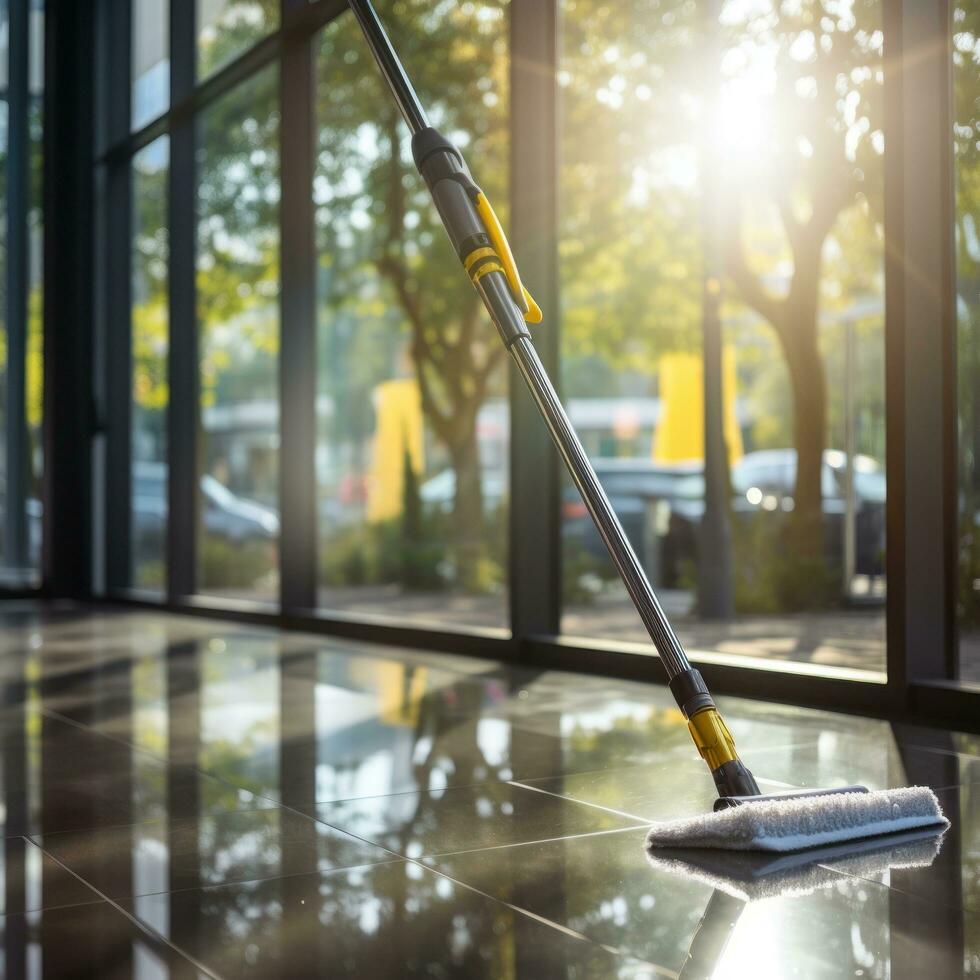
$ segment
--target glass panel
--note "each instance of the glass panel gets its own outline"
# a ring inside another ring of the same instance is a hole
[[[0,222],[5,237],[8,223],[7,205],[8,187],[8,141],[9,107],[7,99],[9,48],[9,33],[8,12],[6,0],[0,0],[0,83],[2,90],[0,101]],[[5,471],[7,452],[7,395],[8,381],[7,334],[8,324],[7,289],[7,248],[0,248],[0,283],[2,287],[0,294],[0,463],[4,468],[4,477],[0,482],[0,514],[7,514],[7,484]],[[6,564],[5,527],[0,530],[0,567]]]
[[[317,65],[317,159],[314,192],[319,254],[317,464],[321,605],[335,609],[391,615],[401,620],[437,621],[499,627],[506,626],[506,563],[508,424],[503,350],[475,292],[463,276],[425,188],[414,170],[406,131],[352,17],[346,15],[323,30]],[[476,176],[507,222],[507,16],[500,4],[478,3],[444,7],[412,2],[401,6],[388,25],[434,122],[461,145],[476,169]]]
[[[980,4],[975,0],[961,0],[953,10],[953,64],[957,279],[959,428],[960,574],[958,602],[960,637],[960,678],[980,683]]]
[[[169,0],[132,0],[132,94],[131,127],[137,129],[145,125],[165,111],[169,105],[170,65],[169,52]]]
[[[570,411],[618,512],[686,646],[741,655],[884,672],[884,471],[882,169],[880,4],[746,3],[693,4],[613,5],[563,0],[560,45],[561,140],[560,201],[563,383]],[[563,495],[564,631],[634,640],[647,638],[575,491],[569,485]],[[708,410],[725,440],[705,454],[704,351],[712,377]],[[706,515],[705,478],[717,488],[718,507]]]
[[[0,4],[0,197],[0,218],[4,232],[4,242],[19,248],[22,240],[26,254],[18,256],[23,280],[19,283],[11,282],[10,256],[5,245],[0,258],[0,525],[0,578],[17,585],[35,581],[40,565],[42,510],[41,500],[43,368],[42,324],[43,320],[42,125],[44,4],[34,0],[27,10],[26,103],[15,110],[21,113],[14,119],[9,101],[9,5]],[[25,169],[18,172],[26,184],[15,194],[17,211],[9,211],[11,190],[10,127],[16,122],[26,126],[26,145],[16,163]],[[26,239],[7,236],[7,222],[20,220]]]
[[[244,52],[267,34],[278,27],[280,0],[197,0],[198,50],[197,69],[199,78],[206,77]]]
[[[197,284],[197,306],[200,329],[201,411],[198,583],[200,591],[227,596],[273,600],[278,590],[278,453],[279,239],[278,96],[276,68],[271,65],[207,109],[200,119]]]
[[[41,528],[43,511],[41,486],[43,465],[43,282],[44,270],[43,183],[44,12],[44,4],[38,0],[31,0],[28,25],[29,52],[28,69],[28,91],[29,187],[27,221],[28,249],[27,344],[25,374],[28,482],[25,506],[28,535],[28,565],[35,574],[40,571]]]
[[[132,344],[132,531],[132,584],[138,588],[163,591],[166,579],[167,483],[167,439],[166,416],[168,401],[167,363],[169,336],[168,299],[169,264],[167,215],[169,158],[169,137],[162,136],[133,157]]]

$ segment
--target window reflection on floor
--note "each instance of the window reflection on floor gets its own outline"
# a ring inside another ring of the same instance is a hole
[[[642,844],[650,821],[688,816],[711,807],[714,788],[669,693],[660,686],[515,668],[421,651],[396,650],[196,619],[141,614],[87,615],[77,611],[11,622],[1,632],[8,682],[26,678],[25,700],[7,705],[0,758],[5,846],[0,864],[5,975],[60,975],[100,963],[124,963],[135,976],[187,976],[187,956],[219,975],[309,975],[312,962],[333,976],[439,975],[494,978],[676,975],[686,963],[708,975],[839,976],[954,975],[980,966],[977,931],[980,744],[976,736],[732,698],[724,707],[744,756],[767,790],[860,782],[874,788],[912,783],[933,786],[953,824],[943,840],[909,840],[794,868],[783,854],[763,872],[740,878],[675,856],[649,863]]]

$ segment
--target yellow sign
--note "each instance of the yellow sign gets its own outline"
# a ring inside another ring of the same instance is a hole
[[[660,358],[659,375],[662,412],[653,440],[653,459],[660,463],[673,463],[704,460],[704,413],[702,356],[694,353],[671,353]],[[736,414],[736,370],[734,349],[726,345],[723,353],[722,364],[724,391],[724,430],[730,465],[743,456],[743,444]]]
[[[377,422],[372,447],[372,459],[368,489],[367,518],[372,524],[401,516],[403,506],[404,456],[408,452],[415,473],[424,471],[424,426],[418,382],[413,378],[386,381],[376,386],[373,395]]]

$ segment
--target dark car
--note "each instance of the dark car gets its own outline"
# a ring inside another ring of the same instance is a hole
[[[748,453],[732,468],[733,504],[736,513],[792,511],[796,476],[796,449],[778,449]],[[885,511],[886,485],[884,471],[877,460],[862,454],[855,454],[853,464],[855,523],[855,574],[882,576],[885,542]],[[821,489],[827,557],[835,563],[842,563],[844,523],[847,512],[847,455],[840,450],[826,449],[823,455]]]
[[[654,584],[669,587],[678,585],[683,573],[683,563],[696,555],[696,530],[703,512],[703,479],[700,463],[666,465],[639,458],[595,458],[592,462],[600,481],[628,537]],[[578,551],[600,558],[605,558],[606,550],[576,489],[567,482],[563,491],[563,543],[568,554]]]
[[[204,529],[207,534],[222,538],[234,544],[240,544],[250,541],[270,541],[278,538],[280,522],[276,511],[264,505],[238,496],[209,474],[203,474],[199,480],[203,506],[202,519]],[[162,544],[166,524],[167,506],[167,468],[163,463],[139,462],[133,465],[133,535],[143,542]]]
[[[704,482],[701,463],[666,466],[642,459],[597,459],[593,460],[595,470],[648,574],[656,585],[672,588],[682,584],[684,565],[697,560],[699,530],[704,511]],[[731,469],[734,520],[762,519],[766,513],[792,511],[796,471],[796,451],[789,448],[748,453]],[[876,576],[883,573],[885,477],[879,462],[866,455],[854,456],[855,521],[855,573]],[[841,450],[825,450],[822,477],[823,513],[828,560],[841,563],[846,509],[846,456]],[[563,542],[595,556],[605,556],[605,549],[576,490],[569,483],[563,493]]]

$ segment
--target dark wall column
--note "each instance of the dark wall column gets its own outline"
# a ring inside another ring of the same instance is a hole
[[[953,675],[955,671],[956,495],[956,426],[954,210],[951,111],[951,26],[948,0],[901,0],[884,5],[886,128],[885,176],[886,314],[888,662],[889,683],[896,703],[905,700],[907,681]]]
[[[316,396],[316,254],[313,221],[312,188],[314,157],[314,96],[313,41],[300,33],[287,39],[282,56],[280,154],[281,195],[280,214],[281,285],[280,320],[280,593],[283,612],[314,608],[316,604],[316,485],[314,461],[316,444],[315,400]],[[283,23],[287,24],[297,0],[283,0]]]
[[[93,25],[89,6],[70,0],[48,0],[46,5],[43,193],[44,213],[44,468],[43,483],[44,525],[41,574],[48,593],[61,596],[84,596],[89,592],[91,580],[91,522],[90,453],[92,426],[92,219]]]
[[[8,7],[9,24],[8,109],[6,176],[6,298],[5,325],[7,356],[5,420],[5,510],[3,532],[3,561],[7,567],[22,569],[28,564],[26,511],[28,452],[26,424],[26,369],[28,294],[28,241],[29,170],[30,148],[28,121],[28,3],[15,0]]]
[[[511,4],[511,238],[522,277],[544,312],[544,323],[532,328],[535,346],[553,380],[558,381],[559,324],[557,250],[557,4],[540,0],[514,0]],[[558,458],[536,408],[515,369],[510,374],[510,599],[512,628],[516,636],[558,633],[561,613],[560,494]]]
[[[110,592],[131,586],[132,465],[131,461],[132,417],[131,245],[132,239],[132,172],[129,158],[120,154],[107,160],[100,168],[97,193],[98,229],[95,312],[100,364],[97,368],[98,441],[104,448],[96,458],[102,461],[101,498],[96,500],[103,513],[95,522],[93,547],[97,555],[104,549],[104,579],[95,584]],[[126,0],[105,0],[99,40],[103,45],[97,89],[100,123],[97,127],[104,139],[115,141],[127,136],[130,128],[131,81],[131,4]]]
[[[169,394],[167,416],[168,438],[168,507],[167,588],[169,601],[176,601],[195,593],[197,535],[196,530],[200,496],[197,463],[199,401],[198,329],[195,290],[196,248],[196,211],[195,120],[192,114],[182,114],[172,121],[168,194],[169,220],[169,319],[168,376]],[[170,3],[171,71],[171,105],[177,105],[193,91],[196,57],[195,4]]]

